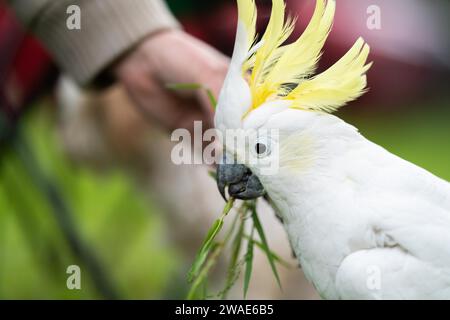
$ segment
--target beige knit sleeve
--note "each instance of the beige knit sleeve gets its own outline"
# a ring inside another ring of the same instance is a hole
[[[54,57],[60,67],[81,84],[86,84],[93,80],[100,72],[118,57],[131,48],[146,36],[158,30],[180,27],[162,0],[32,0],[9,0],[20,19],[37,35]],[[77,5],[80,9],[80,29],[68,30],[67,21],[70,15],[67,10],[70,5]]]

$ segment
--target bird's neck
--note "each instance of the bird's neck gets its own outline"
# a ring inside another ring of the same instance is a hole
[[[304,164],[300,170],[294,171],[290,168],[280,168],[280,174],[279,185],[268,191],[271,198],[284,223],[289,235],[294,251],[307,257],[316,257],[318,242],[324,241],[320,245],[326,258],[329,263],[340,261],[345,253],[346,247],[339,248],[339,243],[347,243],[342,239],[342,235],[353,233],[344,230],[353,224],[348,222],[352,219],[344,209],[347,196],[355,186],[352,180],[358,173],[358,168],[349,163],[349,159],[354,159],[356,166],[363,150],[370,143],[365,139],[351,126],[341,122],[328,131],[322,131],[318,136],[313,136],[312,148],[305,155]]]
[[[327,204],[340,200],[340,194],[348,191],[347,189],[353,186],[354,179],[358,179],[360,164],[363,159],[363,151],[371,143],[362,137],[352,126],[341,128],[342,134],[338,135],[334,134],[330,134],[314,141],[311,153],[305,155],[304,166],[294,174],[290,173],[287,169],[285,173],[289,178],[285,179],[289,185],[288,190],[291,190],[299,196],[294,197],[290,206],[303,208],[304,212],[293,212],[296,216],[303,214],[308,215],[308,212],[320,212],[321,208],[327,208]]]

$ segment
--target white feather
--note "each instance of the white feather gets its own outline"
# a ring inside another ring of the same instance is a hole
[[[306,275],[312,282],[323,297],[332,299],[367,298],[413,299],[430,298],[450,299],[450,184],[426,171],[392,154],[362,137],[355,128],[332,115],[288,109],[268,117],[263,128],[279,128],[282,133],[280,140],[280,168],[277,174],[269,176],[258,175],[283,220],[292,246]],[[375,266],[381,270],[381,289],[375,292],[366,286],[370,269]],[[259,169],[249,165],[256,174]]]

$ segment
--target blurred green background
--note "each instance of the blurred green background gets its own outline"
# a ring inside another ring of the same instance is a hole
[[[351,109],[344,109],[341,115],[344,120],[356,126],[365,137],[382,146],[391,152],[411,162],[424,168],[445,180],[450,181],[450,99],[444,95],[439,101],[423,101],[419,104],[415,105],[399,106],[398,110],[391,112],[386,111],[376,112],[377,105],[370,107],[368,112],[358,112],[356,103]]]
[[[148,201],[148,197],[138,190],[127,175],[118,169],[103,173],[73,165],[63,153],[58,142],[52,110],[48,105],[39,105],[20,124],[20,137],[6,150],[2,150],[0,170],[0,299],[29,298],[42,299],[119,297],[124,298],[161,298],[168,287],[168,282],[176,270],[177,262],[176,250],[170,247],[166,241],[167,226],[155,207]],[[100,274],[91,274],[84,255],[71,250],[66,229],[75,229],[76,236],[95,259],[100,268]],[[82,272],[82,290],[67,290],[66,280],[69,275],[64,272],[69,265],[80,265]],[[53,210],[54,197],[48,195],[49,189],[46,183],[54,184],[58,190],[58,195],[69,210],[63,214],[73,219],[64,222],[69,228],[61,226],[61,213]],[[106,289],[99,290],[98,283],[106,282]]]

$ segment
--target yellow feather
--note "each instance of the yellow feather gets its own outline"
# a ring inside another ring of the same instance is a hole
[[[357,98],[365,92],[367,83],[365,74],[372,64],[366,64],[370,49],[363,39],[358,39],[352,48],[335,64],[324,72],[312,78],[308,79],[314,72],[321,55],[321,51],[332,27],[336,6],[335,0],[317,0],[315,10],[310,22],[305,30],[298,40],[288,45],[282,45],[292,33],[296,20],[289,18],[285,22],[285,0],[272,0],[272,11],[269,23],[257,50],[254,46],[256,37],[256,20],[257,14],[255,0],[238,0],[239,20],[246,26],[249,56],[252,49],[257,51],[243,63],[243,73],[249,84],[252,96],[252,105],[247,114],[265,102],[274,99],[292,100],[292,108],[298,108],[324,112],[333,112],[348,102]]]
[[[365,73],[367,72],[371,65],[366,63],[370,49],[363,39],[359,38],[353,46],[338,62],[322,73],[309,80],[304,81],[300,85],[287,95],[285,99],[294,101],[291,107],[324,112],[333,112],[347,103],[361,96],[365,91],[367,82]]]
[[[283,91],[282,85],[287,83],[292,84],[297,84],[315,71],[318,61],[321,55],[321,51],[328,36],[332,26],[335,10],[335,1],[317,0],[315,10],[313,16],[309,24],[299,39],[288,47],[280,58],[275,66],[267,77],[265,83],[266,89],[284,96],[287,92]]]
[[[256,7],[255,0],[237,0],[238,8],[238,19],[245,25],[247,33],[248,51],[253,46],[256,36],[256,26],[257,12]]]
[[[247,34],[247,51],[250,51],[255,41],[256,37],[256,30],[257,10],[255,0],[237,0],[238,8],[238,18],[245,26]],[[250,70],[252,66],[252,62],[248,59],[243,65],[242,69],[244,74],[245,74]]]
[[[264,92],[258,89],[262,82],[263,84],[264,77],[274,60],[272,57],[277,50],[287,39],[293,31],[293,25],[292,20],[285,24],[285,5],[284,0],[272,0],[272,10],[270,20],[266,30],[262,38],[262,44],[255,54],[254,63],[250,80],[250,84],[253,100],[253,106],[259,106],[261,99],[263,103]]]

